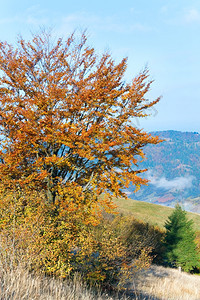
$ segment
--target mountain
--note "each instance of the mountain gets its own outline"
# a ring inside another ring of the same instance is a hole
[[[177,202],[180,202],[186,210],[200,213],[200,134],[197,132],[183,132],[170,130],[168,131],[163,131],[151,132],[152,135],[161,137],[160,138],[164,141],[157,145],[147,145],[144,149],[147,159],[140,163],[140,167],[149,169],[143,176],[149,180],[148,186],[142,186],[138,192],[134,193],[134,187],[130,186],[127,192],[129,197],[133,199],[174,207]]]

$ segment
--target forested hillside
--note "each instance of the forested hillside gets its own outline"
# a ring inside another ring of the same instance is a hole
[[[129,197],[139,200],[161,204],[169,206],[173,206],[178,201],[184,205],[185,209],[196,212],[200,212],[200,134],[196,132],[184,132],[169,130],[170,131],[151,132],[152,135],[157,135],[163,139],[163,142],[157,145],[147,145],[144,151],[146,155],[147,159],[142,163],[143,167],[149,169],[144,175],[144,177],[150,180],[148,186],[143,186],[137,193],[133,193],[134,187],[129,187]]]

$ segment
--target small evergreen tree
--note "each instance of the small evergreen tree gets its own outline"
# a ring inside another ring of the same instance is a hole
[[[200,256],[197,250],[197,247],[195,241],[195,233],[193,227],[193,221],[187,219],[186,212],[182,209],[180,205],[176,205],[175,209],[168,219],[165,224],[166,231],[165,242],[165,250],[164,257],[168,264],[172,266],[181,267],[184,271],[188,272],[192,270],[196,267],[200,267]]]

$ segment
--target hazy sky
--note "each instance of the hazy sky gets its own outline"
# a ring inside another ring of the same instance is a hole
[[[148,131],[155,130],[165,130],[170,129],[186,131],[200,131],[200,35],[200,0],[120,0],[95,1],[83,0],[17,0],[1,0],[0,21],[0,41],[5,40],[14,44],[19,33],[25,38],[30,38],[32,32],[37,32],[40,27],[51,27],[56,36],[67,36],[75,30],[87,30],[90,45],[95,47],[100,52],[109,49],[114,59],[118,62],[124,57],[128,56],[128,62],[127,79],[130,80],[148,65],[150,71],[151,79],[155,79],[151,93],[152,98],[162,95],[162,99],[147,121],[134,121],[136,125]]]

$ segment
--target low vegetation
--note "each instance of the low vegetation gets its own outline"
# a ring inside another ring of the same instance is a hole
[[[129,300],[133,299],[138,300],[192,300],[199,300],[200,290],[200,277],[196,275],[180,272],[176,269],[166,268],[159,266],[153,265],[149,268],[145,270],[137,272],[131,279],[131,276],[125,286],[127,289],[120,293],[113,293],[103,292],[98,288],[92,288],[83,283],[79,275],[75,276],[73,280],[69,279],[62,280],[30,273],[22,266],[13,269],[9,269],[1,265],[0,280],[1,289],[0,292],[0,298],[4,300],[17,300],[21,299],[28,300],[85,300]]]
[[[102,293],[98,288],[94,290],[82,282],[81,278],[76,277],[72,280],[67,278],[65,281],[53,278],[30,274],[27,270],[19,266],[18,267],[10,270],[1,267],[0,278],[0,283],[1,287],[0,294],[1,299],[6,300],[22,300],[20,299],[29,300],[94,300],[113,300],[119,298],[117,294],[112,297],[105,293]],[[127,298],[120,295],[120,299],[127,299]]]
[[[9,238],[9,232],[5,235],[0,237],[5,239],[1,241],[1,295],[2,299],[63,299],[72,299],[89,300],[97,299],[101,300],[112,299],[136,299],[140,300],[149,299],[153,300],[162,299],[198,299],[200,277],[195,275],[186,274],[177,270],[151,265],[152,259],[158,263],[162,260],[163,244],[164,231],[157,227],[135,219],[133,215],[112,217],[106,214],[104,217],[104,222],[94,227],[93,235],[99,243],[99,250],[103,252],[98,256],[93,256],[93,260],[89,262],[88,255],[85,266],[82,262],[79,266],[79,273],[74,273],[73,277],[64,279],[60,279],[31,271],[33,265],[33,261],[27,261],[30,257],[28,252],[23,252],[24,241],[23,236],[17,238],[18,229],[16,219],[15,222],[15,240]],[[126,259],[127,263],[134,259],[134,264],[129,268],[125,268],[120,273],[118,268],[113,268],[116,263],[116,253],[121,251]],[[27,228],[23,228],[27,234],[29,224],[27,223]],[[7,245],[7,249],[3,249],[3,245]],[[89,273],[89,281],[85,280],[87,277]],[[101,290],[102,286],[105,291],[104,294]],[[103,281],[99,279],[105,276]],[[114,260],[110,259],[113,255]],[[97,289],[97,283],[100,283]],[[10,237],[12,236],[13,232],[11,232]],[[34,218],[30,220],[33,222]],[[36,234],[37,230],[34,228]]]

